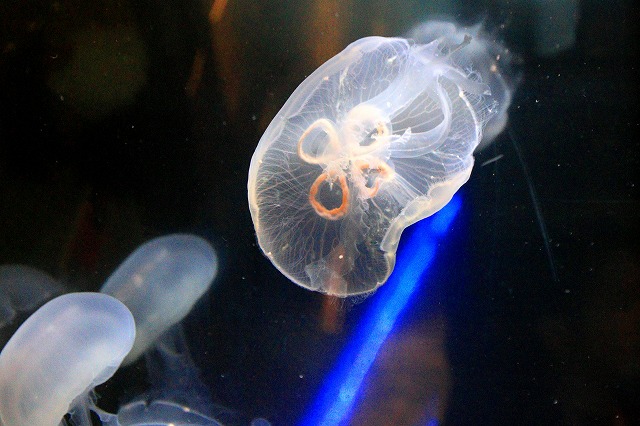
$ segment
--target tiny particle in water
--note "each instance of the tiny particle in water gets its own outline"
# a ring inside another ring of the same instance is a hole
[[[483,167],[487,165],[497,161],[504,157],[504,154],[500,154],[488,160],[484,161],[481,165],[481,167]]]

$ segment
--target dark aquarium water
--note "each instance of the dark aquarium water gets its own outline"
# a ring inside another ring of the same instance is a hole
[[[0,425],[106,424],[288,425],[593,424],[640,424],[640,159],[638,91],[639,8],[633,1],[559,0],[370,0],[235,1],[231,0],[19,0],[0,3],[0,348]],[[365,39],[373,35],[411,40]]]

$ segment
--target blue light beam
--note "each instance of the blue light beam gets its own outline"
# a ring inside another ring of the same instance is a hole
[[[392,329],[399,315],[403,311],[417,287],[422,276],[431,265],[435,256],[438,243],[448,232],[451,224],[461,207],[461,197],[457,194],[444,208],[434,215],[415,224],[414,229],[408,240],[399,252],[396,267],[386,283],[378,291],[375,302],[364,316],[349,344],[338,359],[335,369],[329,375],[322,387],[316,402],[300,424],[306,426],[315,425],[330,426],[339,425],[349,416],[360,387],[380,348]]]

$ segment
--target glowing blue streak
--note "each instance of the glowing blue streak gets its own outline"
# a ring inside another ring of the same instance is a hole
[[[375,302],[354,334],[352,344],[348,346],[338,360],[336,369],[329,376],[319,395],[319,399],[301,425],[339,425],[349,414],[360,387],[380,348],[392,329],[400,313],[408,303],[410,297],[416,289],[422,275],[430,266],[435,256],[438,241],[447,233],[453,220],[460,209],[461,203],[460,195],[456,195],[442,210],[435,215],[414,225],[415,229],[398,255],[398,261],[395,269],[387,282],[379,291]]]

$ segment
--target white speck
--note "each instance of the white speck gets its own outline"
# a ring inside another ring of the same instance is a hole
[[[343,259],[345,257],[343,255],[339,255],[338,257],[339,259]]]

